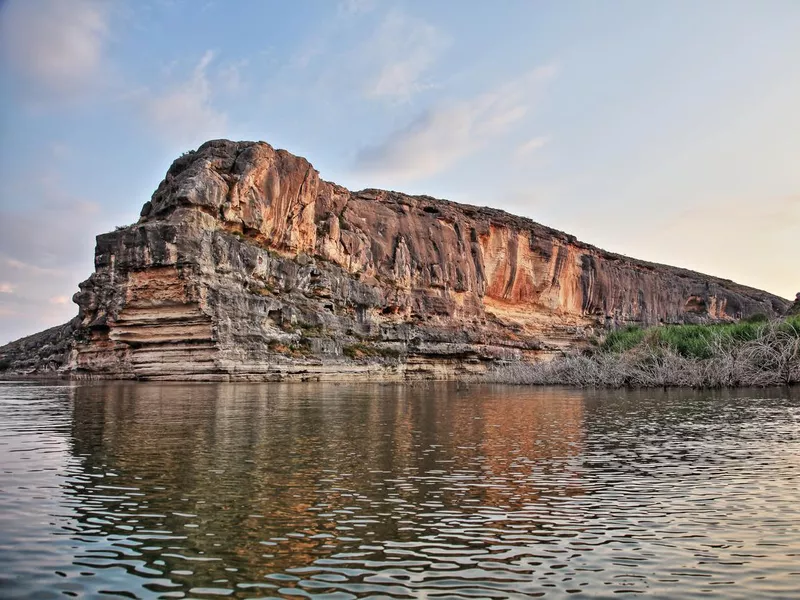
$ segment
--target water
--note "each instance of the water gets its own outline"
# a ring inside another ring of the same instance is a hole
[[[0,383],[0,596],[5,598],[118,597],[164,598],[275,597],[362,598],[445,598],[614,597],[622,592],[656,598],[800,598],[800,390],[753,390],[737,392],[607,392],[493,386],[277,384],[147,384],[41,385]]]

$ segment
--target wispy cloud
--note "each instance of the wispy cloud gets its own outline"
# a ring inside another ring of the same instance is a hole
[[[0,21],[0,40],[4,55],[16,72],[41,91],[61,96],[80,92],[98,72],[102,64],[105,46],[109,36],[109,3],[90,0],[11,0],[3,6]]]
[[[0,270],[9,276],[14,271],[28,275],[43,276],[57,276],[61,274],[61,268],[51,268],[43,267],[31,262],[24,262],[20,260],[6,256],[0,256]],[[70,261],[77,257],[68,257],[63,255],[66,261]],[[6,245],[6,250],[14,251],[13,247]],[[12,291],[17,288],[11,286]],[[39,260],[44,257],[38,257]]]
[[[311,94],[337,97],[337,102],[329,104],[360,103],[366,100],[395,104],[409,101],[421,91],[438,87],[432,70],[452,40],[449,35],[427,21],[395,8],[386,11],[381,3],[360,0],[340,3],[339,9],[333,18],[303,39],[284,65],[277,68],[270,79],[268,96],[272,100],[278,95],[294,94],[301,97]]]
[[[519,145],[516,151],[516,155],[521,158],[527,156],[536,151],[542,148],[550,142],[550,138],[546,136],[537,136]]]
[[[0,343],[68,320],[76,314],[76,308],[69,300],[77,288],[77,284],[91,274],[94,239],[97,234],[107,231],[123,220],[102,210],[98,204],[86,198],[73,195],[66,191],[64,182],[54,170],[25,177],[26,204],[0,207],[0,305],[0,333]],[[7,196],[14,189],[6,182],[0,195]]]
[[[189,77],[172,84],[160,93],[144,92],[144,112],[146,118],[152,127],[161,137],[174,144],[192,144],[222,135],[226,132],[228,121],[226,113],[217,109],[213,104],[212,89],[207,70],[214,57],[214,53],[208,50],[193,69]]]
[[[71,147],[67,144],[63,142],[59,141],[54,141],[49,143],[48,148],[49,151],[54,160],[62,160],[71,156],[72,152]]]
[[[418,19],[397,11],[391,11],[383,20],[378,28],[359,50],[372,61],[371,67],[374,72],[368,78],[365,87],[366,97],[394,100],[407,100],[415,93],[431,86],[424,78],[426,72],[450,42],[448,36],[424,20]]]
[[[338,13],[351,14],[362,14],[374,10],[376,4],[376,0],[341,0],[337,7]]]
[[[382,142],[362,149],[356,157],[356,169],[363,173],[397,182],[418,179],[436,174],[450,167],[463,158],[480,150],[493,140],[505,134],[528,114],[543,83],[556,73],[555,65],[547,65],[536,69],[491,91],[466,100],[444,103],[426,111],[405,127],[392,133]]]
[[[228,95],[236,95],[241,93],[247,89],[248,83],[244,73],[249,64],[247,58],[233,63],[222,66],[219,71],[218,81],[221,91]]]

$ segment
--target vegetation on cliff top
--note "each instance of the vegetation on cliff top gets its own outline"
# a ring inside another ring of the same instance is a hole
[[[523,384],[622,387],[660,387],[665,386],[720,387],[786,385],[800,382],[800,316],[792,316],[782,320],[753,319],[729,324],[664,326],[644,329],[631,326],[611,333],[591,350],[557,357],[546,363],[507,365],[492,371],[489,377],[491,381]]]

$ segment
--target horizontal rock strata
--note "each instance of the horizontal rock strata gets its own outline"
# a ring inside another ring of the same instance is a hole
[[[757,314],[781,315],[790,303],[771,294],[686,270],[640,261],[594,248],[566,234],[503,211],[373,189],[354,192],[323,180],[306,160],[263,143],[216,140],[175,160],[136,224],[97,237],[94,272],[74,297],[80,313],[72,323],[0,348],[0,364],[10,373],[56,372],[76,377],[230,380],[372,378],[448,378],[480,373],[493,363],[536,359],[585,343],[605,330],[628,323],[659,324],[732,320]]]

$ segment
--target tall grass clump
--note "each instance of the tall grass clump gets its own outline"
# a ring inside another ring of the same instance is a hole
[[[600,348],[606,352],[623,352],[627,351],[641,343],[644,339],[645,331],[643,328],[631,325],[622,329],[616,330],[607,335]]]
[[[800,315],[776,321],[751,320],[728,324],[694,325],[670,325],[645,329],[630,327],[612,332],[594,350],[562,355],[545,362],[508,364],[489,372],[488,380],[504,383],[551,385],[568,385],[584,387],[656,387],[671,386],[716,387],[788,385],[800,383]]]

